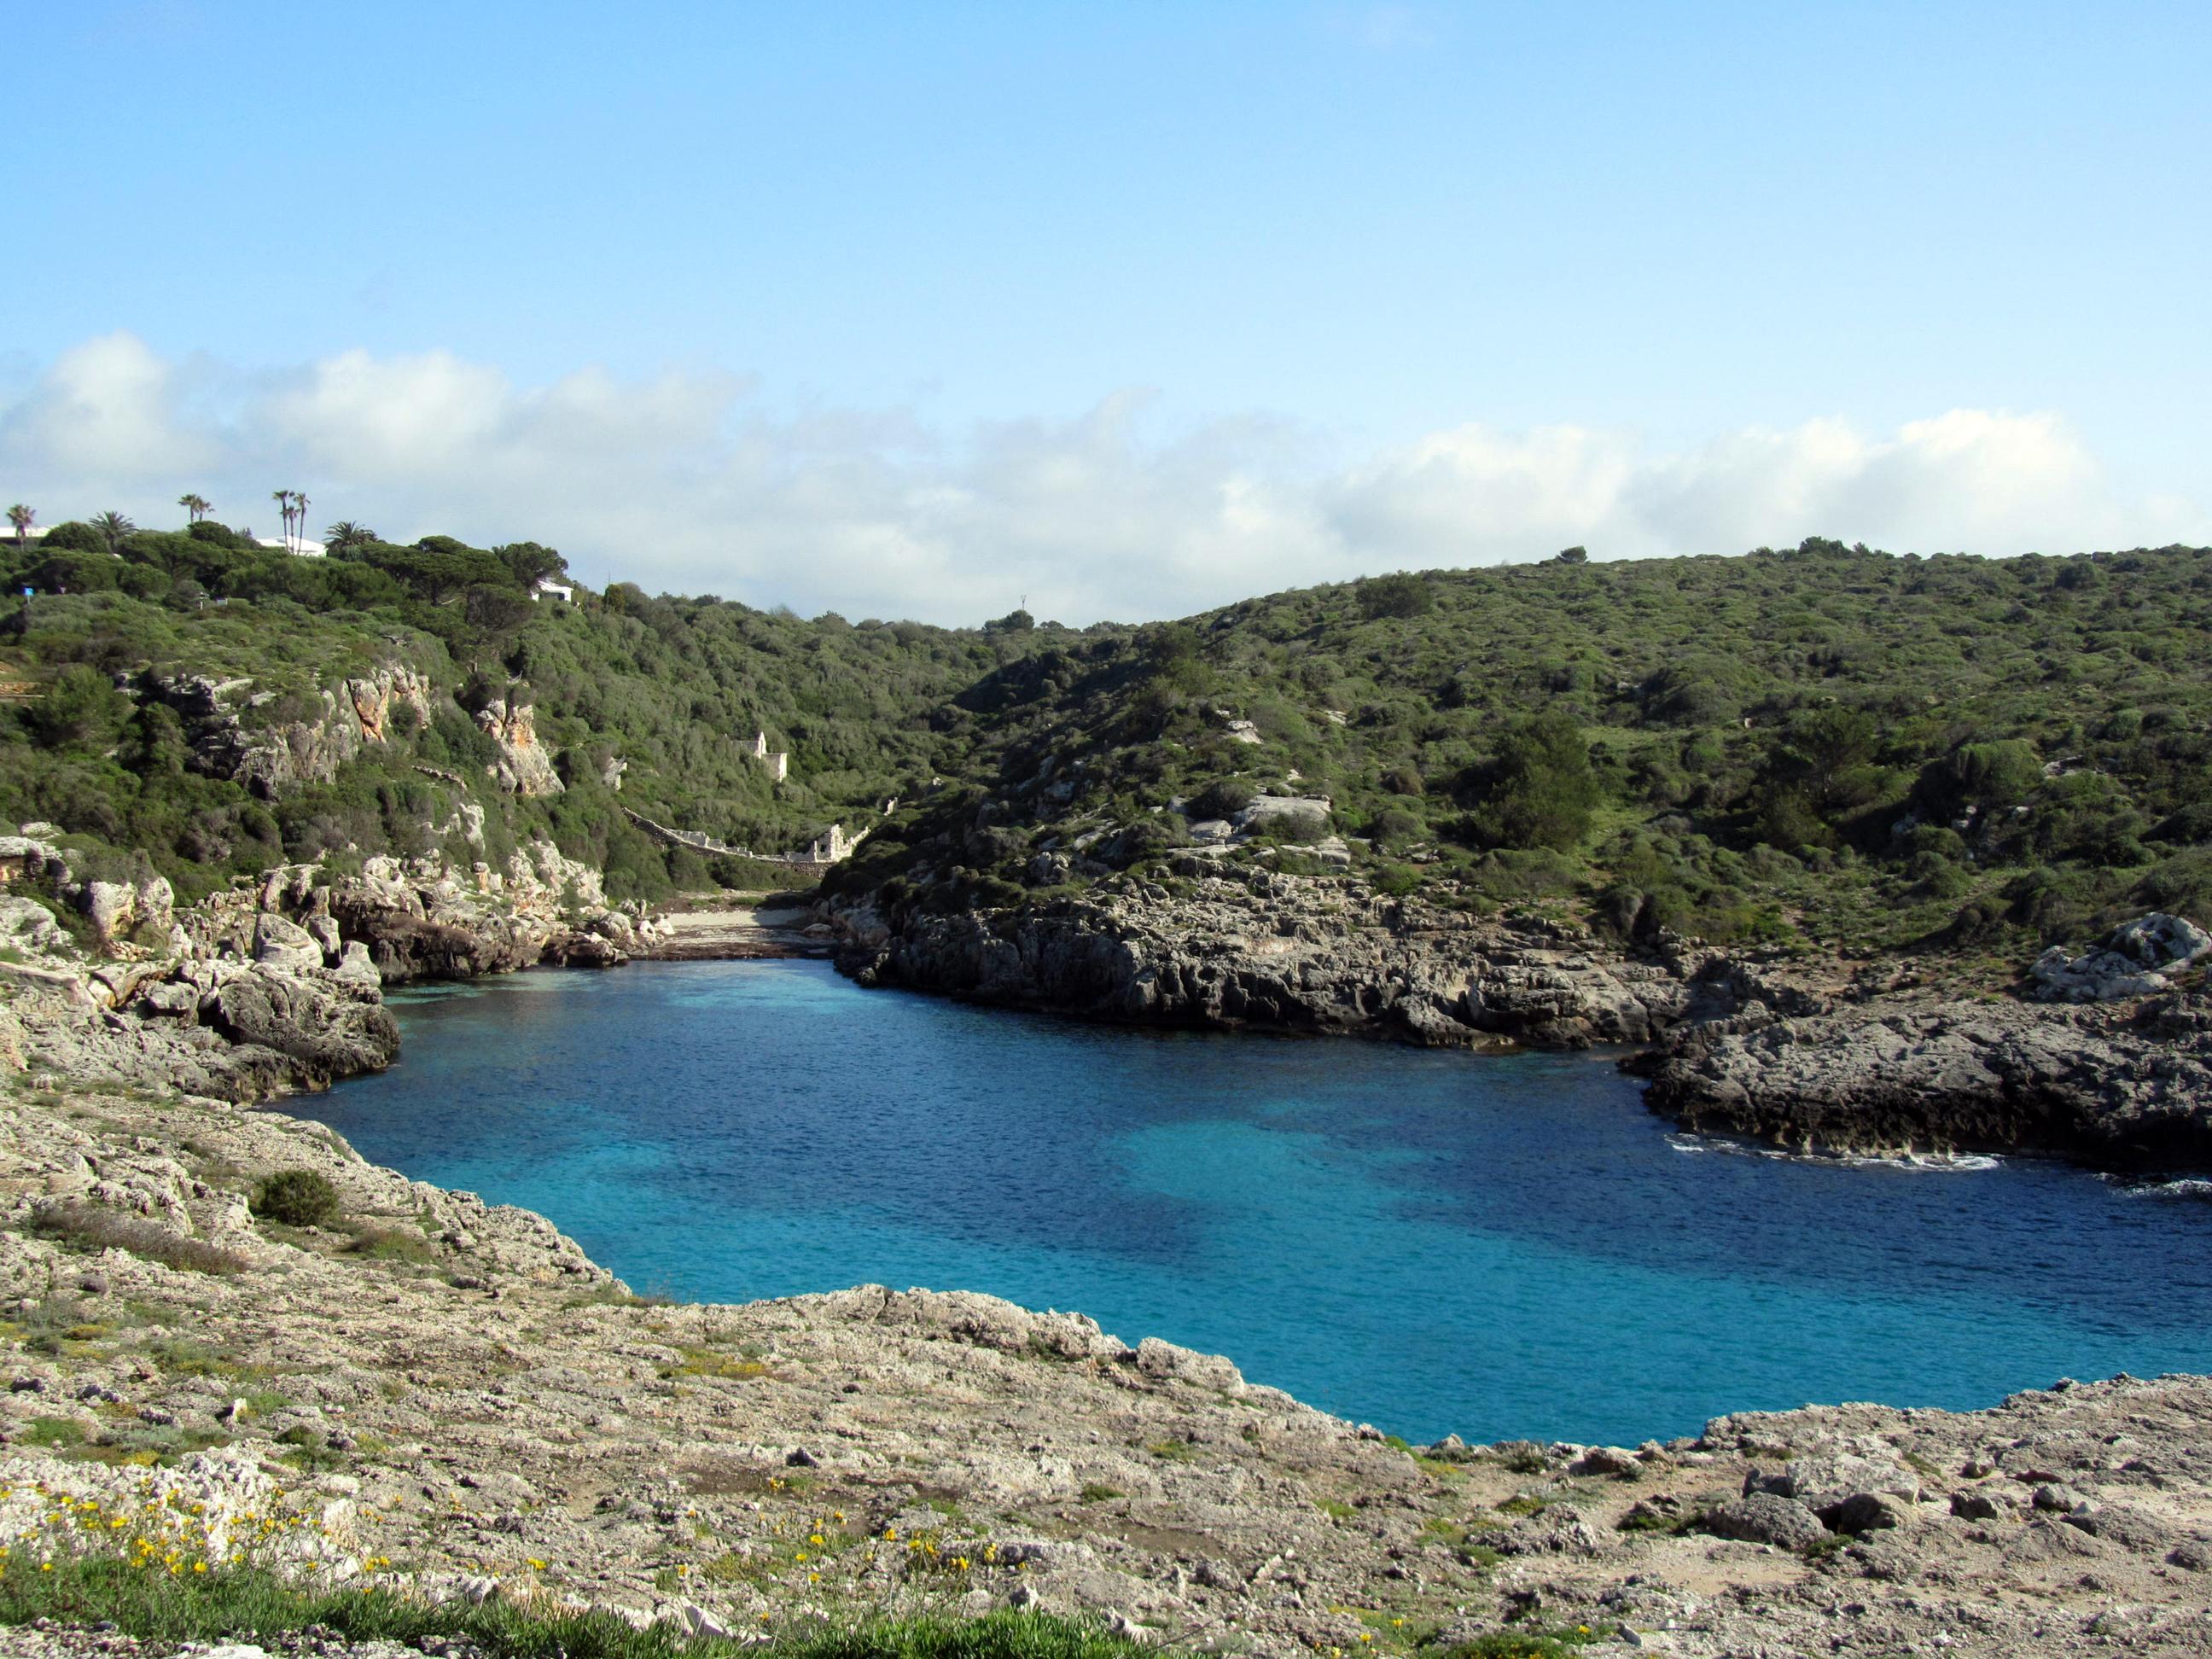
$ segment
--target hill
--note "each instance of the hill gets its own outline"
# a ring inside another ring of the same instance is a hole
[[[205,524],[106,542],[79,524],[0,557],[10,590],[37,589],[0,616],[0,817],[58,824],[81,858],[169,876],[185,898],[284,861],[437,852],[463,861],[539,833],[605,874],[611,896],[648,900],[714,883],[708,860],[640,833],[623,808],[764,853],[800,847],[833,822],[873,833],[829,890],[898,913],[1016,908],[1127,872],[1176,881],[1175,860],[1358,876],[1379,890],[1464,911],[1580,917],[1626,945],[1672,935],[1845,954],[1930,951],[1992,967],[2149,908],[2211,920],[2212,550],[2186,548],[2011,560],[1890,556],[1824,541],[1734,557],[1431,571],[1278,593],[1173,623],[1067,630],[1016,615],[974,630],[794,615],[616,585],[568,603],[530,596],[563,562],[536,542],[478,550],[439,536],[405,548],[362,538],[331,559],[291,558]],[[390,723],[354,742],[341,703],[389,698],[403,678]],[[790,757],[781,781],[752,751],[761,732]]]
[[[1583,915],[1624,942],[1672,933],[1854,952],[1934,948],[2006,957],[2148,908],[2212,915],[2212,803],[2204,789],[2212,754],[2212,550],[2181,548],[2057,558],[1899,557],[1815,541],[1736,557],[1428,572],[1277,594],[1170,624],[1042,643],[962,690],[945,723],[972,756],[966,793],[922,804],[880,830],[835,886],[937,908],[999,903],[1116,868],[1167,874],[1180,848],[1297,872],[1350,866],[1381,887],[1482,912],[1526,908]]]

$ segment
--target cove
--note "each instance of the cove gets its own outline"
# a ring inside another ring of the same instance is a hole
[[[392,1071],[285,1103],[411,1176],[543,1212],[638,1290],[733,1302],[868,1283],[982,1291],[1031,1306],[1081,1310],[1129,1342],[1148,1334],[1232,1357],[1249,1379],[1419,1442],[1443,1435],[1626,1443],[1692,1432],[1711,1414],[1848,1400],[1972,1408],[2060,1376],[2212,1370],[2212,1207],[2196,1184],[2132,1189],[2056,1163],[1990,1159],[1938,1169],[1793,1159],[1688,1137],[1644,1110],[1638,1087],[1601,1056],[1532,1054],[1489,1059],[1351,1042],[1121,1030],[856,988],[816,962],[636,964],[611,973],[538,972],[393,998],[406,1046]]]

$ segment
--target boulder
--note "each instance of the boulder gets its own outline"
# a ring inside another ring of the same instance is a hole
[[[128,884],[91,880],[83,886],[78,899],[78,907],[90,922],[101,949],[112,951],[136,926],[139,917],[137,889]]]
[[[1839,1451],[1799,1456],[1772,1472],[1755,1468],[1746,1475],[1743,1489],[1746,1495],[1762,1492],[1796,1499],[1817,1512],[1830,1509],[1862,1492],[1888,1493],[1910,1503],[1917,1499],[1920,1482],[1911,1472],[1886,1459]]]
[[[2212,956],[2212,936],[2186,919],[2163,913],[2150,913],[2115,930],[2097,949],[2071,958],[2061,946],[2047,950],[2029,970],[2036,998],[2047,1001],[2094,1002],[2156,994],[2171,988],[2172,975]]]
[[[328,977],[264,972],[242,972],[227,979],[201,1000],[201,1018],[233,1042],[267,1048],[298,1062],[299,1079],[307,1087],[319,1088],[341,1077],[386,1069],[398,1055],[400,1035],[392,1016],[380,1003],[340,986]]]
[[[1770,1492],[1759,1491],[1708,1513],[1700,1523],[1701,1529],[1717,1536],[1797,1550],[1816,1544],[1831,1535],[1815,1514],[1802,1502]]]
[[[1891,1493],[1869,1492],[1855,1493],[1820,1514],[1823,1520],[1835,1531],[1858,1535],[1877,1531],[1894,1529],[1908,1525],[1913,1518],[1911,1504]]]
[[[380,989],[381,977],[367,946],[358,939],[343,942],[337,964],[331,970],[332,976],[343,983],[361,988]]]
[[[263,913],[256,922],[253,943],[253,959],[266,965],[288,969],[314,969],[325,966],[324,946],[307,929],[274,913]]]
[[[29,952],[41,954],[64,949],[68,942],[66,934],[46,908],[31,899],[0,892],[0,943]]]

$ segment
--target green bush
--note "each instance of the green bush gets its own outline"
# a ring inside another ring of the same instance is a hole
[[[258,1183],[248,1206],[255,1217],[295,1227],[323,1226],[336,1219],[340,1209],[339,1195],[332,1183],[318,1171],[295,1169],[274,1173]]]

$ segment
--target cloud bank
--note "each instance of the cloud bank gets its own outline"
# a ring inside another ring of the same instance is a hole
[[[1525,561],[1580,543],[1599,557],[1734,552],[1820,533],[1893,549],[1993,555],[2212,539],[2212,514],[2180,497],[2123,501],[2078,437],[2055,414],[1955,410],[1873,434],[1836,419],[1723,434],[1696,449],[1655,453],[1632,432],[1571,425],[1513,432],[1469,423],[1378,453],[1345,458],[1316,429],[1279,418],[1242,416],[1161,440],[1146,434],[1147,397],[1120,392],[1073,420],[1011,420],[949,434],[898,409],[772,413],[742,376],[686,371],[626,380],[586,368],[544,386],[518,386],[499,368],[441,352],[380,357],[355,349],[283,373],[249,374],[200,359],[167,359],[127,332],[87,340],[0,392],[0,495],[34,504],[45,523],[113,507],[166,525],[185,489],[210,495],[224,520],[267,530],[272,488],[307,489],[315,524],[354,518],[400,540],[439,530],[483,543],[531,538],[560,546],[585,578],[866,616],[970,623],[1019,604],[1068,623],[1167,617],[1283,587],[1387,570]]]

